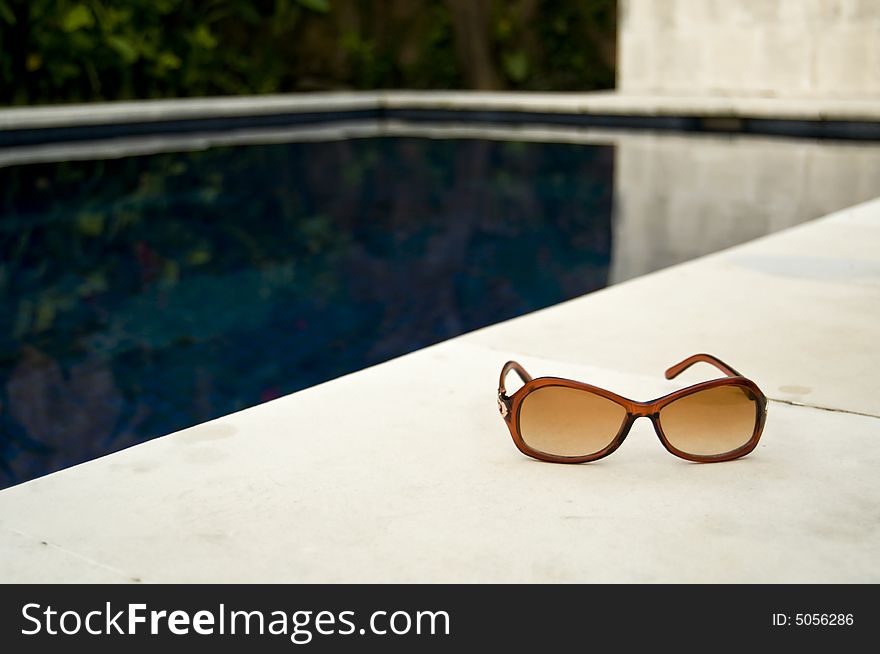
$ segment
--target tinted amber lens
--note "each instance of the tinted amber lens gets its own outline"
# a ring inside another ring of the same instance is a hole
[[[618,433],[626,417],[626,410],[620,405],[592,392],[559,386],[544,386],[528,394],[523,400],[519,415],[520,434],[527,445],[536,451],[559,456],[585,456],[599,452],[611,444]]]
[[[750,441],[755,429],[758,416],[758,403],[749,390],[741,386],[727,385],[696,392],[678,399],[661,409],[659,417],[663,432],[671,445],[684,453],[706,456],[725,454],[740,448]]]

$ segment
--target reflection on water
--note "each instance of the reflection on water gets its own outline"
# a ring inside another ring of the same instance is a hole
[[[613,147],[397,138],[229,148],[113,160],[20,166],[0,170],[0,487],[13,484],[339,376],[469,330],[584,294],[607,284],[611,250]]]
[[[765,235],[870,199],[880,195],[880,144],[782,139],[777,138],[635,133],[616,137],[614,245],[609,283],[615,283]]]
[[[211,149],[201,152],[0,168],[0,488],[295,391],[473,329],[572,298],[613,283],[724,248],[880,195],[880,144],[618,132],[607,134],[607,145],[384,138]]]

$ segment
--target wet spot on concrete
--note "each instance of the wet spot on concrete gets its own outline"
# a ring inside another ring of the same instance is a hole
[[[199,425],[176,434],[173,438],[175,443],[188,445],[189,444],[220,440],[232,437],[236,432],[235,428],[225,423],[219,422]]]
[[[880,262],[835,257],[778,256],[747,254],[734,254],[727,257],[728,261],[739,266],[770,275],[792,278],[841,283],[850,283],[860,280],[875,280],[880,278]]]
[[[217,448],[198,447],[186,450],[182,458],[188,463],[201,464],[210,464],[224,459],[227,455],[221,450]]]

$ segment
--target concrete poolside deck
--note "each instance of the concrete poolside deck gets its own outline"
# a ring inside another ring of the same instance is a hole
[[[880,358],[880,199],[836,214],[407,355],[388,363],[0,492],[0,581],[202,582],[880,582],[880,398],[875,390]],[[598,463],[574,466],[539,463],[522,456],[512,444],[495,406],[496,376],[505,359],[516,358],[535,375],[552,374],[586,380],[634,398],[649,398],[713,372],[696,368],[672,383],[661,376],[667,366],[698,350],[715,353],[756,380],[772,400],[762,443],[751,456],[728,464],[693,465],[666,454],[648,424],[638,424],[619,451]]]

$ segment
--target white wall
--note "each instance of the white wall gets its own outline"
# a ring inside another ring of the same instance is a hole
[[[784,96],[853,97],[880,97],[880,0],[619,0],[618,67],[618,89],[624,92]]]

